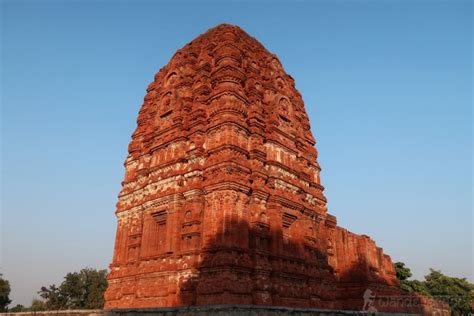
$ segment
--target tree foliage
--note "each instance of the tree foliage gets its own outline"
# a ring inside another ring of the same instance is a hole
[[[41,296],[40,297],[44,299],[44,304],[43,308],[47,310],[54,310],[61,309],[66,306],[66,301],[64,296],[61,292],[60,288],[59,288],[54,284],[48,287],[42,286],[39,292],[37,293]],[[39,308],[39,306],[38,302],[36,302],[38,306]]]
[[[9,281],[3,278],[1,274],[0,275],[0,312],[5,312],[7,311],[7,307],[11,302],[9,295],[11,290],[10,286]]]
[[[431,294],[426,287],[425,283],[423,281],[415,280],[402,280],[404,281],[400,281],[400,283],[401,289],[409,292],[413,292],[420,293],[426,296],[431,296]]]
[[[400,281],[401,289],[410,292],[415,292],[438,299],[446,301],[449,305],[451,310],[454,315],[468,315],[471,311],[471,305],[474,300],[474,284],[469,283],[465,278],[458,278],[446,276],[440,271],[430,269],[430,273],[426,275],[424,281],[414,280],[408,280],[412,275],[410,269],[401,262],[394,263],[397,277]]]
[[[412,276],[412,274],[409,268],[405,266],[406,265],[402,262],[397,262],[394,264],[396,272],[396,277],[401,281],[402,281],[406,280]]]
[[[445,298],[449,304],[452,311],[461,314],[466,315],[471,312],[471,304],[474,300],[474,284],[470,283],[464,278],[449,277],[436,270],[430,269],[430,273],[425,278],[424,284],[432,296],[443,298]]]
[[[7,311],[12,312],[24,312],[28,310],[28,309],[23,306],[24,305],[18,304],[12,308],[11,308]]]
[[[103,295],[107,287],[107,282],[106,278],[107,274],[106,270],[98,270],[86,268],[78,272],[68,273],[59,287],[53,284],[48,287],[43,286],[38,293],[44,300],[45,307],[47,310],[70,309],[101,309],[104,304],[104,300]]]
[[[33,299],[31,305],[32,306],[28,309],[31,311],[43,311],[47,310],[45,302],[42,301],[37,299]]]

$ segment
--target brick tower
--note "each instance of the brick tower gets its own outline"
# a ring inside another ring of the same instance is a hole
[[[118,221],[113,261],[110,266],[109,287],[106,293],[107,309],[192,305],[241,304],[353,309],[363,309],[363,292],[370,286],[380,293],[398,293],[398,285],[391,260],[369,237],[354,234],[337,226],[336,218],[328,213],[319,176],[320,172],[315,144],[301,95],[296,89],[293,78],[286,74],[277,57],[269,52],[256,40],[236,26],[223,24],[207,31],[177,51],[168,64],[157,73],[154,80],[148,87],[125,162],[125,176],[116,209]]]

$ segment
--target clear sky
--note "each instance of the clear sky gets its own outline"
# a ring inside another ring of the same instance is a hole
[[[1,7],[2,197],[2,254],[0,272],[11,281],[13,302],[29,305],[42,285],[58,284],[66,273],[86,267],[106,268],[111,261],[115,231],[115,204],[124,172],[123,165],[127,147],[146,88],[156,72],[166,64],[175,51],[209,28],[223,22],[239,25],[279,57],[287,72],[295,78],[297,87],[302,93],[316,139],[329,211],[338,217],[339,224],[357,233],[369,234],[396,261],[403,261],[421,278],[431,267],[453,276],[473,278],[472,155],[472,1],[277,1],[191,2],[128,1],[2,1]]]

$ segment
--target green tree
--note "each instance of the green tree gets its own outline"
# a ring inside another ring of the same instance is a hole
[[[7,311],[7,307],[11,302],[9,295],[11,290],[10,285],[8,280],[3,279],[2,275],[0,273],[0,312],[5,312]]]
[[[431,296],[431,294],[426,287],[425,283],[423,281],[415,280],[402,280],[404,281],[400,281],[400,283],[401,289],[410,292],[414,292],[422,294],[426,296]]]
[[[78,272],[68,273],[59,287],[57,287],[53,284],[47,288],[43,286],[39,292],[40,296],[44,299],[46,308],[50,310],[65,309],[101,309],[104,304],[104,300],[103,296],[107,286],[107,271],[85,268]]]
[[[400,282],[400,286],[402,290],[409,292],[414,292],[421,293],[425,295],[430,296],[430,294],[426,288],[423,282],[416,280],[408,280],[412,275],[411,270],[402,262],[396,262],[394,265],[396,273],[397,278]]]
[[[453,315],[468,315],[471,311],[471,305],[474,300],[474,284],[469,283],[465,278],[458,278],[446,276],[439,271],[431,269],[429,274],[425,276],[425,281],[413,280],[408,280],[412,275],[410,269],[401,262],[394,263],[397,277],[400,281],[401,289],[410,292],[414,292],[435,298],[436,299],[445,300],[449,305]]]
[[[66,300],[64,296],[60,293],[60,289],[54,284],[47,287],[43,286],[38,293],[40,297],[44,299],[44,308],[47,310],[56,310],[63,309],[63,308],[66,304]]]
[[[23,306],[24,305],[19,304],[18,304],[12,308],[9,309],[9,312],[23,312],[28,310]]]
[[[425,276],[425,285],[431,295],[437,297],[446,299],[453,313],[457,315],[468,315],[471,311],[471,304],[474,299],[474,284],[470,283],[464,278],[449,277],[436,270],[430,269],[430,273]]]
[[[37,299],[33,299],[31,305],[32,306],[28,309],[31,311],[43,311],[47,310],[45,302],[42,301]]]
[[[403,281],[409,279],[412,275],[412,274],[409,268],[405,266],[406,265],[402,262],[396,262],[394,265],[396,273],[396,277],[401,281]]]

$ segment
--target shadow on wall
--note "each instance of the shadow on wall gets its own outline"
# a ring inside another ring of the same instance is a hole
[[[290,226],[282,229],[270,230],[270,225],[263,220],[248,224],[247,222],[234,220],[224,223],[222,231],[206,240],[200,260],[191,273],[183,273],[178,281],[177,300],[174,305],[186,306],[197,305],[234,304],[264,305],[361,310],[364,306],[364,291],[369,287],[380,290],[389,286],[365,260],[360,260],[346,271],[335,271],[329,263],[331,259],[327,251],[327,240],[318,236],[318,232],[314,232],[314,236],[305,236]]]
[[[294,218],[278,219],[276,210],[273,218],[249,216],[254,219],[248,222],[239,218],[233,207],[227,207],[232,212],[226,216],[215,216],[211,213],[203,219],[203,212],[195,212],[196,218],[190,216],[181,222],[182,228],[171,241],[177,246],[173,249],[165,247],[166,252],[148,259],[135,257],[123,268],[116,270],[114,277],[106,294],[107,308],[117,311],[124,308],[161,308],[169,306],[241,305],[277,306],[340,310],[359,310],[385,312],[426,313],[423,304],[416,296],[401,292],[398,286],[389,279],[384,268],[378,266],[380,260],[373,257],[374,248],[366,242],[357,243],[361,236],[342,239],[335,233],[341,229],[328,222],[314,224],[315,229],[308,229],[311,220]],[[156,219],[161,210],[149,215],[160,224],[161,218]],[[399,302],[400,299],[416,300],[408,304]]]

